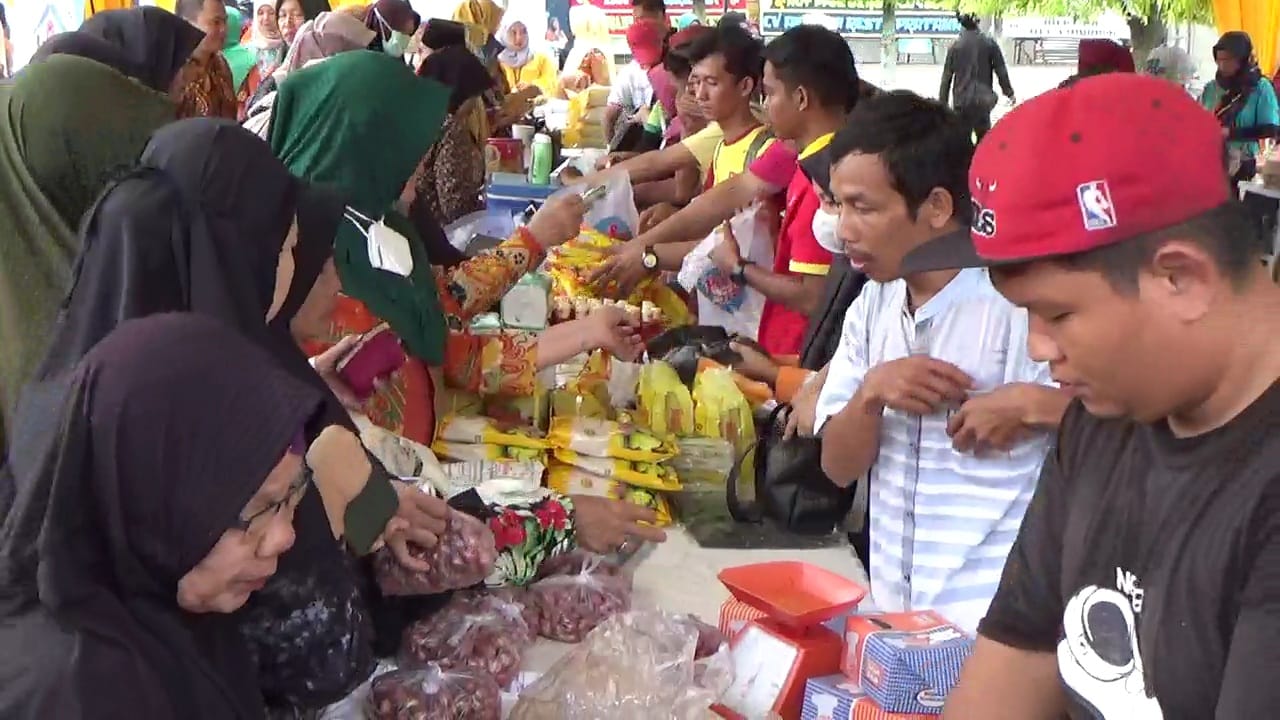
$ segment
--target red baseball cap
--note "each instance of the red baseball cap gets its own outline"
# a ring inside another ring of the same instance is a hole
[[[663,44],[668,28],[656,22],[650,21],[634,22],[627,30],[626,39],[633,58],[642,65],[647,67],[655,65],[662,61],[663,51]]]
[[[1066,88],[1053,90],[1022,104],[997,123],[977,147],[968,175],[973,207],[972,230],[937,238],[912,251],[903,260],[903,272],[1000,265],[1076,254],[1177,225],[1223,205],[1231,199],[1221,127],[1214,115],[1199,105],[1180,85],[1158,78],[1128,73],[1112,73],[1083,79]]]

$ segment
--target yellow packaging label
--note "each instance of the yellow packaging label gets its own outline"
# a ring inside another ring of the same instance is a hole
[[[639,421],[658,435],[688,436],[694,433],[693,401],[689,390],[681,381],[674,368],[661,360],[645,364],[640,370],[637,393],[637,400]]]
[[[632,426],[610,421],[580,417],[576,418],[553,418],[547,440],[554,447],[593,457],[614,458],[636,462],[659,463],[669,459],[677,453],[672,443]]]
[[[672,516],[669,502],[662,493],[644,488],[633,487],[622,482],[597,476],[575,467],[553,463],[549,469],[547,485],[552,490],[565,495],[587,495],[622,500],[654,510],[657,517],[656,525],[663,526],[671,524]]]
[[[437,426],[436,436],[438,440],[456,443],[475,444],[487,444],[526,448],[537,450],[545,450],[550,446],[537,428],[527,427],[508,427],[490,417],[478,416],[450,415],[440,420]]]
[[[583,455],[569,450],[555,449],[552,456],[561,463],[581,469],[598,476],[623,482],[636,487],[669,492],[681,491],[682,486],[678,477],[672,468],[660,464],[648,463],[635,463],[614,458],[600,458]]]

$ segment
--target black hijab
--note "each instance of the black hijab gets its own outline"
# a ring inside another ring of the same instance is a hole
[[[451,88],[449,112],[454,113],[467,101],[484,93],[494,86],[494,80],[485,65],[464,45],[450,45],[428,55],[419,66],[417,75],[432,78]]]
[[[1213,48],[1215,56],[1219,52],[1225,52],[1239,62],[1239,69],[1232,76],[1225,76],[1219,71],[1214,78],[1227,94],[1246,95],[1255,87],[1262,76],[1261,71],[1254,56],[1254,50],[1251,38],[1245,31],[1231,31],[1223,34]]]
[[[422,34],[422,44],[433,51],[440,50],[453,45],[466,47],[466,26],[462,23],[445,19],[434,18],[428,20]]]
[[[197,118],[176,122],[156,132],[142,154],[140,167],[105,193],[87,215],[81,231],[83,249],[45,361],[19,401],[19,412],[33,420],[17,430],[10,445],[9,477],[0,477],[0,493],[23,492],[22,483],[54,428],[41,426],[39,418],[53,418],[66,393],[64,377],[80,358],[124,320],[180,310],[214,317],[251,339],[270,354],[276,366],[314,390],[324,404],[305,429],[308,442],[330,424],[355,429],[349,415],[311,366],[287,329],[330,255],[345,203],[335,195],[292,176],[259,137],[228,120]],[[296,543],[281,559],[279,572],[241,614],[240,626],[249,637],[264,693],[271,702],[323,704],[336,701],[365,677],[372,660],[363,606],[342,549],[334,539],[318,492],[305,495],[295,515]],[[286,298],[269,325],[265,319],[273,299],[279,255],[296,214],[298,226],[293,275]]]
[[[63,402],[55,409],[58,425],[48,451],[21,481],[22,490],[0,528],[0,644],[9,649],[0,660],[0,716],[7,718],[261,718],[264,712],[248,649],[233,628],[231,615],[184,612],[176,603],[178,580],[204,558],[239,515],[320,404],[319,394],[274,366],[265,353],[231,328],[204,316],[168,314],[123,323],[79,362],[71,372]],[[45,426],[45,418],[21,413],[16,424]]]
[[[204,32],[177,15],[156,7],[136,7],[98,13],[87,19],[76,32],[98,38],[117,48],[126,67],[112,66],[161,93],[169,92],[175,76],[181,70],[204,37]]]
[[[41,45],[32,56],[29,64],[36,64],[52,56],[62,54],[79,56],[109,66],[121,74],[141,80],[132,74],[135,69],[130,59],[121,48],[97,36],[77,31],[56,34]]]
[[[330,255],[345,203],[339,197],[293,177],[256,135],[225,119],[195,118],[171,124],[156,132],[142,153],[139,169],[109,189],[88,213],[81,229],[82,252],[46,358],[37,374],[38,381],[59,377],[123,320],[164,312],[195,312],[216,317],[263,345],[286,369],[318,388],[335,407],[326,424],[351,422],[288,334],[288,327]],[[296,214],[299,227],[294,254],[295,269],[286,299],[269,326],[265,319],[273,297],[279,256]]]

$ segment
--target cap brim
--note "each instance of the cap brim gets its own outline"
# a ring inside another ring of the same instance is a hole
[[[1038,258],[1013,258],[996,260],[981,257],[977,252],[973,242],[971,232],[967,227],[929,241],[905,255],[901,264],[901,271],[904,275],[930,271],[1011,265],[1029,261]]]

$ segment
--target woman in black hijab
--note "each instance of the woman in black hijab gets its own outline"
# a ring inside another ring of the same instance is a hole
[[[202,316],[169,314],[123,323],[71,369],[48,452],[19,480],[22,490],[0,529],[0,646],[7,648],[0,661],[0,716],[11,720],[113,718],[258,719],[265,715],[249,649],[235,629],[233,614],[275,570],[278,557],[293,543],[293,511],[309,483],[297,436],[320,408],[320,394],[273,365],[268,355],[226,325]],[[46,426],[47,418],[23,413],[17,425]]]
[[[1206,84],[1201,96],[1201,104],[1214,113],[1222,126],[1227,143],[1231,179],[1234,184],[1253,178],[1257,171],[1257,159],[1261,152],[1260,141],[1274,137],[1280,125],[1280,114],[1275,91],[1269,80],[1264,79],[1256,59],[1250,36],[1246,32],[1233,31],[1223,34],[1213,49],[1218,70],[1213,80]]]
[[[300,320],[326,320],[325,302],[332,304],[337,288],[331,257],[334,237],[345,207],[341,200],[292,176],[258,137],[229,121],[200,118],[173,123],[157,132],[142,154],[140,169],[108,190],[87,215],[82,231],[82,253],[46,359],[20,401],[19,411],[49,418],[64,392],[62,377],[91,348],[123,321],[162,312],[189,311],[219,318],[266,349],[280,367],[321,394],[324,406],[305,430],[308,444],[332,428],[346,429],[358,450],[350,417],[299,349],[294,337]],[[243,621],[258,657],[263,690],[271,704],[313,707],[337,700],[367,676],[372,664],[370,631],[352,562],[333,538],[339,533],[356,554],[366,553],[398,510],[418,525],[432,521],[416,516],[417,503],[400,503],[387,475],[360,453],[362,466],[326,482],[317,469],[320,491],[304,499],[297,514],[298,544],[282,558],[280,572],[248,608]],[[27,475],[50,429],[28,425],[28,435],[13,435],[9,460],[18,481]],[[402,554],[404,538],[387,538]],[[327,282],[327,291],[311,292]]]
[[[156,7],[139,7],[98,13],[84,21],[77,31],[56,36],[37,51],[36,59],[59,52],[80,55],[104,63],[162,93],[170,93],[175,83],[175,79],[204,37],[204,33],[192,24],[172,13]],[[116,49],[113,56],[104,55],[103,43]],[[46,50],[47,45],[56,41],[56,45]],[[86,40],[77,36],[86,36],[95,40]]]

